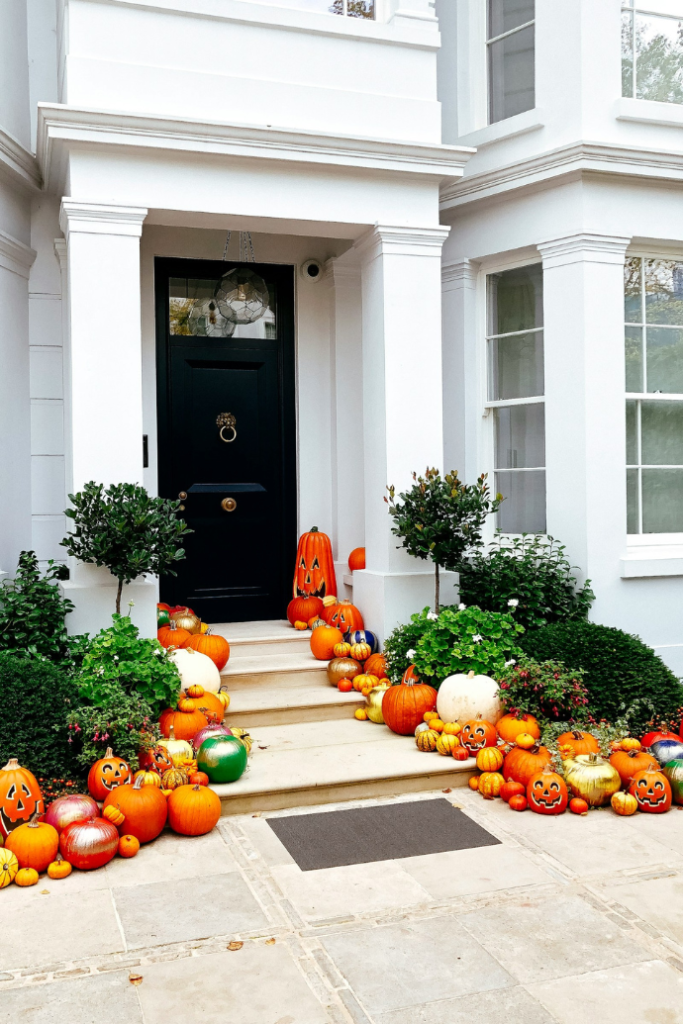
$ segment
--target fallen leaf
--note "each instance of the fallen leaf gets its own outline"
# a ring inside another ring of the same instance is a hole
[[[264,943],[267,945],[273,945],[276,943],[276,939],[274,938],[270,938]]]
[[[453,791],[452,790],[451,788],[447,788],[441,791],[445,794],[449,794]]]
[[[139,974],[133,973],[129,973],[129,982],[132,984],[137,986],[141,984],[143,980],[143,976]]]
[[[237,951],[243,947],[243,942],[239,941],[232,941],[227,945],[227,949],[231,951]]]
[[[258,812],[254,814],[251,816],[254,818],[260,818],[261,816],[261,812]]]
[[[45,889],[40,891],[40,894],[49,894],[50,892],[49,890]]]

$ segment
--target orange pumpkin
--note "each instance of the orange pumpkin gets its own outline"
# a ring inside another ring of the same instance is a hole
[[[477,752],[483,748],[496,746],[498,738],[496,727],[491,723],[479,717],[465,723],[460,734],[460,742],[468,751],[470,755],[476,756]]]
[[[56,859],[49,864],[47,868],[48,877],[54,880],[62,879],[69,876],[72,872],[72,865],[61,856],[61,854],[57,854]]]
[[[333,595],[337,593],[336,577],[331,542],[327,535],[319,531],[317,527],[313,527],[308,533],[304,533],[299,540],[293,586],[293,597],[316,597],[324,599],[326,595]]]
[[[311,635],[310,642],[311,651],[316,659],[328,661],[332,659],[335,645],[343,641],[343,633],[338,629],[327,625],[316,628]]]
[[[634,775],[628,791],[634,796],[637,801],[639,810],[650,813],[664,813],[670,809],[672,801],[672,791],[669,781],[662,772],[652,769],[647,769]]]
[[[633,749],[629,751],[617,750],[610,755],[609,762],[618,772],[624,786],[628,787],[636,774],[648,769],[659,770],[659,765],[654,756],[642,750]]]
[[[210,629],[203,633],[194,634],[182,645],[186,649],[192,649],[208,656],[220,671],[224,668],[230,657],[230,647],[228,642],[224,637],[212,633]]]
[[[423,721],[425,713],[433,710],[436,703],[437,693],[435,689],[426,684],[409,680],[396,686],[392,686],[386,691],[382,700],[382,713],[385,722],[391,731],[400,735],[413,735],[418,725]]]
[[[365,547],[359,547],[352,550],[348,558],[348,566],[350,571],[363,570],[366,568],[366,554]]]
[[[503,773],[506,779],[510,779],[527,786],[531,778],[552,762],[552,756],[546,747],[538,745],[529,750],[516,746],[506,755],[503,767]]]
[[[129,765],[122,759],[114,756],[112,748],[108,747],[104,757],[95,762],[88,775],[87,785],[91,796],[98,801],[104,801],[109,794],[118,787],[129,782],[132,774]]]
[[[138,761],[140,769],[148,769],[152,768],[161,772],[173,766],[173,762],[165,748],[159,746],[155,746],[150,749],[141,751],[138,756]]]
[[[221,815],[221,800],[213,790],[201,785],[190,785],[180,787],[174,790],[168,800],[168,809],[169,823],[172,829],[179,834],[195,836],[203,835],[211,831],[217,823]]]
[[[571,748],[573,757],[583,754],[599,753],[600,749],[598,741],[592,734],[578,730],[573,730],[559,736],[557,740],[558,748],[567,747]]]
[[[160,715],[159,724],[162,735],[166,738],[170,737],[171,725],[177,740],[191,741],[197,733],[208,725],[208,720],[204,714],[194,706],[194,702],[188,702],[193,704],[193,708],[188,711],[168,708]]]
[[[324,607],[322,601],[319,597],[314,596],[304,597],[294,597],[287,607],[287,618],[291,625],[295,625],[295,621],[303,621],[309,623],[312,618],[316,618],[320,616]]]
[[[518,735],[525,733],[531,734],[536,741],[540,738],[541,732],[537,719],[533,715],[526,713],[521,713],[517,715],[509,713],[500,718],[496,725],[499,736],[507,743],[515,743],[517,739]]]
[[[115,806],[124,814],[125,818],[125,833],[133,836],[143,843],[150,841],[158,836],[165,825],[168,813],[167,802],[160,789],[152,786],[143,786],[140,777],[132,784],[123,785],[114,791],[109,793],[104,802],[104,807]]]
[[[339,628],[344,635],[353,630],[364,630],[364,625],[363,618],[358,608],[348,600],[344,600],[324,609],[323,617],[329,625]]]
[[[220,724],[225,716],[226,706],[221,696],[210,691],[205,691],[203,696],[195,699],[196,708],[209,720],[214,720]]]
[[[309,627],[305,621],[297,620],[294,624],[294,628],[298,631],[306,631]]]
[[[140,846],[140,842],[135,836],[126,834],[120,837],[118,848],[118,852],[121,857],[128,859],[134,857],[139,852]]]
[[[189,779],[189,784],[193,785],[208,786],[209,782],[209,778],[207,774],[203,772],[197,771],[192,774]]]
[[[338,690],[345,693],[353,691],[353,683],[351,679],[347,678],[343,678],[339,680],[337,686]]]
[[[31,820],[35,813],[42,814],[45,809],[42,794],[35,776],[28,770],[21,767],[16,758],[11,758],[0,772],[0,837],[6,838],[14,829]]]
[[[387,678],[387,668],[385,654],[378,653],[370,656],[366,661],[364,665],[364,672],[376,676],[380,679]]]
[[[172,648],[181,648],[188,642],[192,635],[189,631],[181,628],[172,621],[167,625],[160,628],[157,633],[158,640],[162,647],[167,649]]]
[[[625,751],[638,751],[642,749],[642,745],[640,741],[633,737],[626,737],[621,740],[621,749]]]
[[[23,868],[18,871],[15,877],[15,884],[20,887],[29,887],[36,884],[39,880],[39,874],[35,869],[29,868]]]
[[[574,797],[569,802],[568,806],[571,813],[579,815],[584,815],[588,813],[589,805],[587,801],[578,797]]]
[[[504,802],[509,802],[510,799],[516,795],[526,796],[526,787],[521,783],[508,779],[501,788],[500,795]]]
[[[5,848],[15,854],[20,868],[32,868],[39,872],[43,872],[54,859],[59,848],[59,834],[53,826],[43,822],[37,822],[37,814],[31,822],[20,825],[11,832],[5,843]]]
[[[566,784],[563,778],[546,765],[541,771],[532,775],[527,784],[527,800],[531,810],[544,815],[559,815],[565,811],[569,800],[569,796]]]

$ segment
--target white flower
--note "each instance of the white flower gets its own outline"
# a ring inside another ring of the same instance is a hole
[[[438,616],[435,612],[429,611],[426,617],[426,618],[433,621],[438,620]]]
[[[416,652],[414,649],[411,649],[406,652],[407,659],[408,658],[412,660],[415,656]]]
[[[483,638],[482,636],[478,634],[474,634],[472,637],[472,641],[476,643],[482,642]]]
[[[458,606],[458,610],[461,611],[465,610],[467,606],[463,603],[460,603]]]
[[[507,601],[508,607],[514,608],[512,609],[517,608],[519,604],[519,600],[517,599],[511,599]]]
[[[505,662],[505,667],[510,667],[515,665],[516,664],[516,660],[515,659],[511,659]]]

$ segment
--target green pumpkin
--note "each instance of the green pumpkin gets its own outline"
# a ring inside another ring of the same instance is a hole
[[[165,609],[157,609],[157,628],[159,629],[163,626],[170,624],[170,616],[169,612]]]
[[[673,759],[666,764],[662,769],[662,773],[667,777],[672,788],[673,802],[679,805],[683,805],[683,760],[679,759]]]
[[[245,746],[238,737],[218,735],[207,738],[201,745],[197,758],[197,769],[206,773],[212,783],[224,783],[237,781],[243,773],[247,764],[247,751]]]

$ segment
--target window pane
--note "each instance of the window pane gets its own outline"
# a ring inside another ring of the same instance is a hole
[[[622,12],[621,44],[622,56],[622,96],[631,98],[633,95],[633,14],[628,12]]]
[[[509,31],[534,19],[535,15],[535,0],[488,0],[488,27],[487,38],[489,39]]]
[[[627,470],[627,534],[635,534],[639,533],[638,511],[638,470]]]
[[[630,393],[638,393],[644,391],[643,374],[643,361],[642,338],[643,329],[639,327],[626,327],[625,332],[625,358],[626,380],[626,391]]]
[[[495,487],[505,498],[497,514],[497,527],[506,533],[544,533],[546,529],[545,471],[536,472],[496,472],[495,477]]]
[[[649,100],[679,103],[683,102],[683,21],[675,19],[635,14],[636,49],[636,98]]]
[[[518,335],[490,340],[489,364],[491,368],[490,400],[498,400],[540,396],[544,394],[543,337],[542,332],[532,334]]]
[[[538,264],[488,276],[489,319],[488,335],[496,335],[525,330],[543,325],[543,289],[542,266]]]
[[[495,464],[497,469],[507,469],[545,467],[544,404],[534,404],[508,407],[494,410],[496,447]]]
[[[683,469],[648,470],[643,469],[642,476],[643,533],[660,533],[683,532]]]
[[[674,393],[683,393],[683,330],[677,329],[647,327],[647,392]]]
[[[638,465],[637,425],[637,402],[633,401],[627,401],[626,406],[626,434],[627,456],[627,465]]]
[[[641,446],[641,459],[643,465],[683,465],[683,403],[671,402],[651,402],[643,401],[641,405],[641,429],[642,433]]]
[[[640,0],[635,5],[638,8],[653,12],[676,17],[683,17],[683,4],[682,0]],[[634,6],[633,3],[626,2],[625,6]]]
[[[244,320],[249,316],[255,316],[251,322],[237,322],[223,314],[218,306],[221,295],[217,295],[225,281],[213,279],[171,278],[169,282],[169,327],[171,335],[223,338],[273,338],[277,337],[276,318],[276,297],[273,285],[267,285],[255,272],[251,272],[254,288],[248,280],[236,300],[249,309],[236,319]],[[264,307],[262,298],[267,295],[268,305]]]
[[[646,317],[648,323],[670,324],[683,327],[683,263],[674,260],[646,259],[644,263],[644,270]]]
[[[489,80],[489,122],[494,123],[533,108],[535,104],[535,80],[534,27],[530,26],[488,46]]]
[[[348,16],[352,17],[370,19],[374,19],[374,0],[348,0],[347,10]],[[340,13],[336,9],[334,13]]]
[[[642,299],[642,281],[641,277],[642,263],[641,258],[627,258],[625,262],[625,320],[629,323],[643,323]]]

